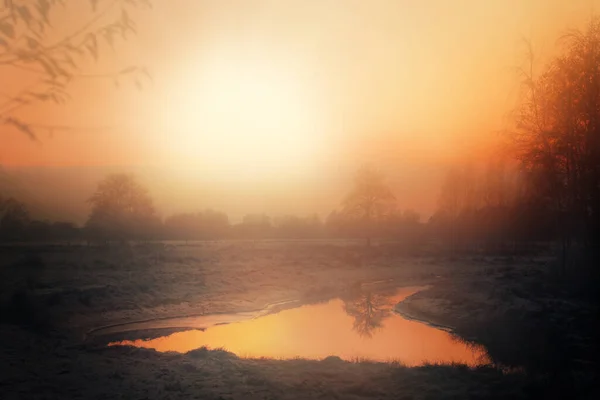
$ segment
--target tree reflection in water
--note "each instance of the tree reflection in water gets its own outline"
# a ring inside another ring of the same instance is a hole
[[[382,327],[383,321],[391,315],[393,304],[390,298],[393,293],[376,293],[361,287],[356,287],[343,298],[345,312],[349,315],[354,318],[353,328],[360,336],[370,338],[376,330]]]

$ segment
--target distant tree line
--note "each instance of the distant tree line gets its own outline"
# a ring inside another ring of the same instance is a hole
[[[68,222],[56,222],[36,220],[31,219],[27,206],[23,203],[12,197],[5,198],[0,195],[0,241],[31,240],[43,241],[46,240],[72,241],[81,238],[81,230],[75,224]]]
[[[240,223],[232,224],[225,213],[208,209],[193,213],[180,213],[161,218],[157,213],[149,192],[130,174],[112,174],[103,179],[89,199],[91,210],[86,223],[80,228],[71,223],[32,220],[25,204],[11,198],[0,199],[0,240],[5,242],[32,241],[92,242],[96,243],[163,240],[276,239],[314,239],[325,238],[362,239],[370,247],[372,238],[396,241],[399,245],[414,249],[425,244],[436,243],[447,247],[454,252],[511,252],[527,250],[529,243],[553,240],[556,236],[556,227],[552,224],[551,213],[536,202],[530,203],[526,194],[527,185],[516,168],[508,169],[504,160],[492,161],[483,171],[478,172],[470,165],[450,170],[441,188],[438,211],[427,221],[422,221],[420,215],[411,209],[401,210],[396,206],[396,199],[381,173],[371,166],[364,166],[357,171],[353,186],[338,208],[322,220],[317,214],[305,216],[287,215],[272,218],[265,214],[247,214]]]
[[[4,242],[27,241],[83,241],[102,242],[168,240],[269,239],[290,239],[400,237],[416,233],[421,227],[420,217],[416,212],[409,210],[402,212],[393,209],[391,204],[384,204],[394,197],[382,181],[383,177],[371,170],[361,169],[357,175],[357,183],[353,192],[343,202],[339,210],[335,210],[323,220],[316,214],[304,216],[290,215],[271,217],[265,214],[251,214],[244,216],[241,222],[233,224],[225,213],[209,209],[193,213],[180,213],[161,218],[157,213],[150,194],[133,176],[125,174],[111,174],[101,181],[89,200],[91,211],[85,224],[79,227],[71,223],[32,220],[25,204],[13,198],[0,198],[0,240]],[[365,178],[365,174],[372,178],[377,176],[376,182],[369,183]],[[365,197],[359,193],[366,189]],[[381,192],[386,195],[379,199]]]

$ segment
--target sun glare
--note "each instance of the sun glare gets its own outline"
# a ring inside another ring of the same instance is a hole
[[[163,120],[163,129],[169,132],[170,151],[175,155],[177,163],[243,175],[261,176],[278,174],[285,170],[300,170],[310,165],[319,150],[319,121],[314,103],[310,102],[305,90],[300,81],[282,67],[258,61],[220,59],[181,77],[179,85],[173,88]]]

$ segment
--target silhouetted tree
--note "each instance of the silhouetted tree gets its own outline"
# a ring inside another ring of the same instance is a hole
[[[5,240],[24,239],[30,219],[29,213],[25,204],[11,197],[5,199],[0,196],[0,239]]]
[[[393,208],[395,197],[390,189],[385,182],[383,175],[370,166],[364,166],[357,171],[354,180],[354,187],[342,202],[342,213],[346,216],[361,222],[366,240],[367,247],[370,246],[374,222],[383,220],[390,212]]]
[[[35,139],[37,130],[67,129],[69,127],[37,125],[28,120],[27,114],[19,113],[24,107],[37,102],[51,102],[62,104],[69,99],[68,88],[75,80],[83,78],[108,78],[116,81],[128,75],[140,86],[140,77],[149,76],[144,68],[131,66],[118,71],[105,74],[87,75],[82,73],[81,68],[86,62],[86,58],[97,59],[104,44],[113,48],[116,41],[136,32],[135,24],[129,15],[132,8],[151,6],[150,0],[129,0],[123,1],[103,0],[3,0],[0,9],[0,65],[3,69],[3,75],[17,74],[30,76],[22,82],[34,82],[21,85],[11,92],[1,93],[4,99],[0,104],[0,124],[8,125]],[[68,20],[78,22],[66,34],[56,29],[58,13],[74,13]],[[89,12],[83,20],[81,7],[85,2],[89,7]]]
[[[573,238],[586,244],[596,251],[600,236],[600,89],[600,20],[594,17],[584,31],[574,30],[563,37],[564,52],[550,63],[539,77],[533,75],[533,52],[530,45],[530,68],[521,70],[524,80],[523,97],[516,112],[516,129],[511,135],[517,156],[527,177],[532,192],[536,195],[538,204],[547,206],[555,216],[556,223],[562,233],[563,263],[565,267],[568,249]]]
[[[156,214],[152,200],[146,189],[137,182],[133,176],[125,174],[112,174],[100,182],[96,191],[89,200],[92,210],[86,225],[87,231],[94,237],[108,240],[113,239],[150,239],[153,233],[157,232],[160,221]]]

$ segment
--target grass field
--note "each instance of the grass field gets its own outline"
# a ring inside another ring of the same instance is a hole
[[[552,257],[448,257],[432,251],[410,256],[390,243],[368,250],[352,242],[317,241],[311,242],[225,241],[98,247],[76,246],[51,246],[3,247],[0,257],[2,285],[0,337],[3,342],[0,366],[0,391],[8,398],[464,398],[545,398],[568,395],[583,398],[599,393],[595,387],[597,346],[594,339],[597,309],[587,297],[569,295],[556,277]],[[388,280],[403,286],[430,285],[430,289],[415,294],[396,306],[397,311],[408,317],[452,328],[459,337],[485,345],[496,365],[473,369],[458,365],[428,365],[414,368],[365,360],[347,362],[331,356],[323,361],[244,359],[222,350],[199,349],[185,354],[163,353],[142,349],[107,347],[101,342],[86,340],[89,332],[103,326],[162,318],[259,310],[271,304],[292,300],[306,303],[332,299],[353,284]]]

